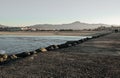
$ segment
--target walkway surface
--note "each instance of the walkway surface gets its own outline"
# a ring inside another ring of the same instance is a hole
[[[0,68],[0,77],[3,78],[120,78],[120,33],[112,33],[112,34],[95,39],[90,40],[76,46],[71,47],[53,51],[48,52],[44,53],[40,53],[36,55],[31,56],[23,59],[15,60],[17,61],[12,61],[4,65],[1,65]]]

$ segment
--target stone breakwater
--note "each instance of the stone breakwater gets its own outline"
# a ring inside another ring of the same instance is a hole
[[[67,48],[68,47],[75,46],[89,40],[101,37],[112,33],[110,32],[106,32],[108,33],[103,33],[99,34],[101,33],[91,36],[93,37],[89,37],[82,39],[74,41],[68,41],[62,44],[56,45],[51,45],[47,47],[43,48],[39,48],[33,51],[27,52],[22,52],[22,53],[7,55],[9,54],[0,54],[0,64],[4,63],[5,62],[17,59],[22,58],[23,58],[34,55],[35,54],[42,52],[43,53],[48,51],[52,51],[58,49]]]

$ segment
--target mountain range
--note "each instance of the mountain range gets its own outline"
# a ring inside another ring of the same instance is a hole
[[[57,25],[49,24],[38,24],[30,26],[26,26],[32,28],[37,28],[43,30],[54,30],[67,29],[79,30],[86,29],[92,29],[102,26],[106,26],[107,27],[111,25],[103,24],[92,24],[84,23],[77,21],[75,22],[74,22],[67,24],[55,24]]]
[[[92,29],[102,26],[108,27],[111,25],[103,24],[90,24],[77,21],[74,22],[66,24],[39,24],[28,26],[25,27],[35,28],[43,30],[54,30],[67,29],[79,30],[86,29]],[[11,27],[13,26],[9,26],[1,25],[0,23],[0,27]]]

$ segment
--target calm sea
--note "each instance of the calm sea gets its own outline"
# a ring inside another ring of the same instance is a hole
[[[0,35],[0,53],[3,54],[5,53],[10,54],[18,53],[26,51],[31,51],[36,49],[39,48],[47,47],[47,46],[55,44],[61,44],[67,42],[65,41],[78,40],[88,37],[92,37],[90,36],[24,36],[10,35]]]

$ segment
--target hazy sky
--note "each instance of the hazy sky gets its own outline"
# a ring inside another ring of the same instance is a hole
[[[78,21],[92,23],[98,23],[115,24],[120,24],[120,0],[0,0],[0,24],[7,25],[11,25],[16,26],[25,25],[42,24],[46,23],[53,24],[69,23],[71,22]]]

